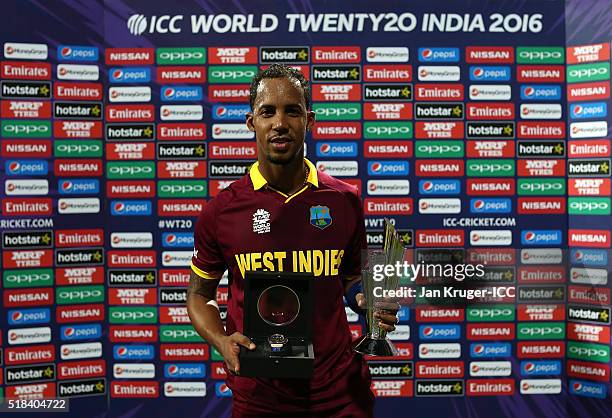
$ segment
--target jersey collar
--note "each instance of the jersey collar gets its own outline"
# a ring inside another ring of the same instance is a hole
[[[259,170],[259,163],[255,162],[251,167],[249,171],[249,174],[254,190],[258,190],[265,186],[268,183]],[[308,159],[304,158],[304,160],[309,169],[309,175],[307,181],[309,183],[318,188],[318,179],[317,170],[315,166]]]

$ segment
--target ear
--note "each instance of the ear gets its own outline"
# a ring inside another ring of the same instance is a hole
[[[246,115],[246,123],[247,127],[251,132],[255,132],[254,124],[253,119],[253,114],[252,112],[248,112]]]
[[[306,129],[307,131],[311,131],[314,125],[315,121],[315,112],[313,111],[307,111],[307,118]]]

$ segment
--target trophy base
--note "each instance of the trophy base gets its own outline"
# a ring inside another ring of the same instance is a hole
[[[375,356],[398,356],[398,351],[394,345],[387,339],[373,339],[366,335],[360,338],[353,343],[353,350],[359,353],[364,355]]]

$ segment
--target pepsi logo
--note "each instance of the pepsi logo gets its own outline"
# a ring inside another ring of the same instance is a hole
[[[527,87],[524,91],[525,96],[530,97],[534,95],[535,91],[536,90],[532,87]]]
[[[171,375],[173,375],[177,374],[178,370],[178,367],[175,365],[171,365],[168,369],[168,373]]]
[[[123,71],[119,69],[118,69],[113,72],[113,77],[114,79],[121,80],[123,77]]]
[[[222,383],[219,387],[219,392],[224,393],[230,392],[231,391],[229,387],[224,383]]]
[[[423,184],[423,190],[427,192],[432,191],[434,186],[433,183],[428,181]]]
[[[478,200],[474,203],[474,207],[476,210],[480,210],[484,208],[485,204],[486,203],[482,200]]]
[[[476,67],[475,69],[474,67],[473,73],[472,73],[475,78],[481,78],[484,74],[484,69],[480,67]]]
[[[166,243],[168,244],[172,244],[176,242],[177,240],[177,239],[176,235],[172,234],[168,234],[166,238]]]
[[[14,312],[12,316],[12,320],[15,321],[20,321],[22,319],[23,315],[21,312]]]
[[[72,51],[73,50],[69,47],[63,47],[61,51],[61,55],[64,57],[69,57],[71,55]]]
[[[74,335],[75,333],[75,329],[73,327],[69,327],[64,329],[64,336],[66,337],[70,337]]]
[[[61,187],[63,191],[68,191],[72,190],[73,186],[72,182],[70,181],[63,181]]]
[[[432,327],[426,327],[425,329],[424,327],[423,334],[425,336],[429,336],[433,335],[434,331]]]
[[[320,147],[320,152],[324,154],[326,154],[330,152],[331,148],[332,147],[328,144],[322,144]]]
[[[119,347],[117,351],[118,356],[122,357],[126,356],[128,351],[126,347]]]
[[[16,172],[19,170],[21,166],[19,162],[12,162],[9,166],[9,171],[12,173]]]
[[[114,208],[116,212],[120,212],[124,211],[125,207],[125,204],[120,202],[116,202],[118,203],[115,203]]]
[[[525,235],[525,241],[532,241],[536,238],[536,234],[534,232],[528,231]]]
[[[427,48],[421,51],[421,58],[426,59],[431,59],[433,55],[433,51],[431,49]]]
[[[583,253],[580,251],[576,251],[575,254],[575,259],[578,260],[582,260],[583,257]]]
[[[582,384],[577,382],[573,384],[573,389],[576,391],[580,391],[582,388]]]
[[[474,347],[474,353],[476,354],[480,354],[484,353],[485,349],[486,348],[482,345],[478,345]]]
[[[220,117],[221,117],[227,114],[227,108],[222,106],[221,106],[216,109],[216,115]]]
[[[573,110],[573,114],[576,115],[581,115],[583,111],[583,110],[582,106],[578,105],[576,105]]]
[[[172,88],[166,88],[164,92],[164,97],[169,98],[171,98],[175,96],[175,90]]]
[[[530,363],[525,364],[524,369],[527,372],[533,372],[531,371],[535,370],[535,364],[530,362]]]
[[[380,172],[382,169],[382,164],[380,163],[373,163],[371,167],[371,170],[374,172]]]

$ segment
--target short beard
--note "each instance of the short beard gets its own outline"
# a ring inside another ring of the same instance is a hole
[[[289,156],[285,155],[278,157],[276,157],[270,154],[271,153],[266,154],[266,160],[271,163],[274,164],[283,166],[288,165],[298,159],[301,154],[303,159],[303,145],[302,148],[298,149],[296,153],[292,156],[288,158],[287,157]]]

